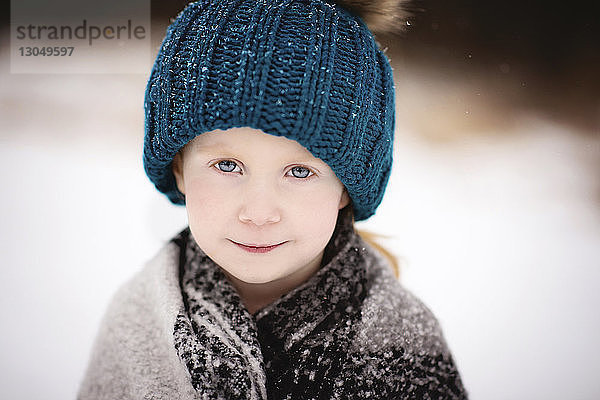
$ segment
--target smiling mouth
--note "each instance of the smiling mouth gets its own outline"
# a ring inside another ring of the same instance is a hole
[[[249,252],[254,253],[265,253],[270,251],[288,242],[286,241],[273,245],[263,244],[244,244],[236,242],[230,239],[227,240],[229,240],[236,245],[242,249]]]

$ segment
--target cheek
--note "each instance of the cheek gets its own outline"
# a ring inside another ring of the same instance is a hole
[[[327,235],[333,231],[338,215],[338,207],[342,190],[337,190],[334,185],[324,186],[314,190],[297,193],[293,198],[293,203],[292,207],[287,207],[288,213],[292,214],[295,223],[302,226],[307,235]]]
[[[231,191],[224,185],[217,185],[208,177],[191,177],[186,183],[186,206],[190,223],[217,227],[216,222],[221,221],[219,225],[222,225],[223,216],[228,215],[227,211],[234,207],[235,197],[231,195]]]

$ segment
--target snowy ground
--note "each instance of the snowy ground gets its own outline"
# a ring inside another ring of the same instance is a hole
[[[535,115],[518,115],[511,126],[440,142],[425,139],[414,125],[398,123],[394,171],[386,195],[376,215],[360,227],[392,236],[384,243],[402,259],[402,282],[425,301],[439,319],[472,399],[600,399],[598,374],[600,314],[595,310],[600,301],[600,146],[599,135],[584,135]],[[4,69],[0,79],[0,165],[4,190],[0,203],[2,249],[0,279],[2,334],[0,342],[0,399],[67,399],[75,396],[101,316],[113,291],[187,223],[184,209],[173,206],[153,188],[142,170],[143,97],[146,75],[10,75]],[[433,84],[414,71],[403,71],[399,107],[450,95],[457,88]],[[446,123],[438,107],[419,117],[430,128]],[[472,103],[475,114],[483,105]]]

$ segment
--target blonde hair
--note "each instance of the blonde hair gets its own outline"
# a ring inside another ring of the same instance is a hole
[[[378,251],[389,263],[397,279],[401,278],[400,277],[400,265],[397,257],[390,251],[378,242],[377,238],[390,238],[387,236],[375,233],[370,231],[359,229],[355,226],[354,214],[353,210],[352,201],[339,212],[346,213],[350,213],[352,217],[352,224],[354,229],[364,241],[368,243],[372,247]]]
[[[377,241],[377,238],[387,238],[387,236],[364,230],[358,229],[355,226],[355,230],[361,237],[361,238],[378,251],[379,251],[390,264],[393,270],[395,276],[399,279],[400,275],[399,267],[399,263],[397,257]]]

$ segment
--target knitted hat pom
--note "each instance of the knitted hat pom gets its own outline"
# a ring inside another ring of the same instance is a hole
[[[335,0],[336,3],[358,16],[361,17],[368,27],[374,33],[399,33],[403,32],[407,25],[408,18],[411,14],[408,9],[410,1],[406,0]]]
[[[369,27],[378,32],[399,30],[407,14],[402,7],[405,1],[309,0],[201,0],[189,4],[170,25],[152,68],[145,94],[145,129],[143,163],[146,173],[155,186],[175,204],[185,204],[185,196],[177,189],[171,169],[172,158],[187,143],[201,133],[238,127],[256,128],[266,133],[295,140],[329,165],[346,188],[352,201],[356,221],[372,216],[381,201],[391,171],[395,116],[394,84],[389,60],[379,48]]]

